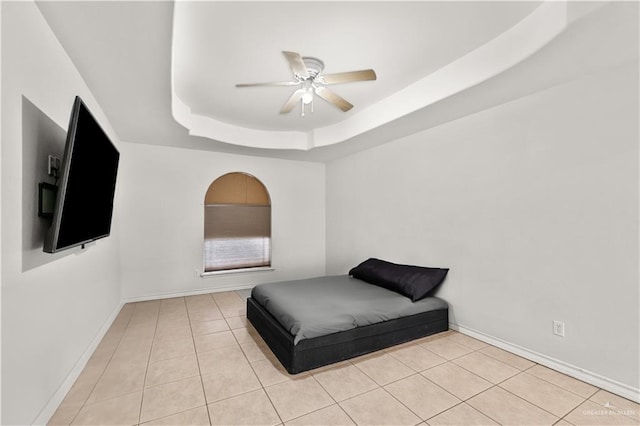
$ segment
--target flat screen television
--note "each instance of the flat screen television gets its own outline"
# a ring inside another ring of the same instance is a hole
[[[110,235],[117,173],[119,160],[119,152],[99,124],[80,97],[76,97],[72,109],[60,174],[60,181],[57,193],[51,226],[45,237],[43,250],[48,253],[52,253],[78,246],[106,237]]]

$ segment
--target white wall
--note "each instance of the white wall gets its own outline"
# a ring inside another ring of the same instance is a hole
[[[117,211],[121,233],[120,259],[122,270],[122,293],[125,300],[134,300],[232,288],[247,288],[259,283],[318,276],[325,274],[325,166],[321,164],[236,155],[131,143],[122,143],[120,177],[122,183]],[[265,184],[271,196],[272,208],[272,271],[208,276],[204,278],[195,275],[195,271],[201,272],[204,225],[204,196],[210,184],[219,176],[234,171],[246,172],[255,176]]]
[[[367,257],[378,257],[401,263],[452,268],[438,294],[449,302],[451,322],[602,376],[637,392],[639,381],[638,195],[638,63],[602,71],[334,162],[327,165],[327,273],[343,273]],[[566,338],[552,335],[552,320],[566,322]]]
[[[37,165],[42,159],[22,154],[36,152],[43,146],[59,144],[58,131],[65,133],[75,95],[80,95],[117,143],[116,138],[105,117],[78,72],[53,34],[33,2],[2,2],[2,48],[2,143],[1,147],[2,267],[2,424],[27,424],[48,418],[46,411],[57,405],[55,399],[65,395],[58,392],[69,376],[120,304],[119,269],[117,251],[117,220],[112,236],[83,251],[76,249],[57,255],[46,255],[33,239],[43,241],[32,226],[38,226],[38,219],[34,218],[37,193],[35,178],[42,175]],[[25,108],[34,114],[23,115]],[[54,132],[48,135],[46,128]]]

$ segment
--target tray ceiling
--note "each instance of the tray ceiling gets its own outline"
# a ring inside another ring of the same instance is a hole
[[[48,1],[36,2],[50,26],[84,78],[122,141],[317,161],[323,161],[415,132],[441,122],[556,81],[562,76],[584,72],[594,41],[569,35],[559,38],[573,21],[599,7],[600,3],[501,1],[326,2],[108,1]],[[289,114],[278,113],[293,89],[286,87],[236,88],[237,83],[288,80],[292,75],[281,51],[288,50],[323,59],[327,73],[373,68],[378,76],[378,80],[336,85],[331,88],[356,106],[346,113],[323,101],[315,101],[315,112],[301,117],[295,109]],[[555,60],[558,50],[579,56],[580,63]],[[540,50],[555,39],[554,49]],[[602,52],[615,51],[608,44]]]
[[[305,132],[343,121],[479,47],[507,30],[532,12],[538,4],[527,2],[412,2],[403,4],[384,2],[327,2],[323,3],[307,2],[176,2],[174,9],[173,36],[173,83],[176,94],[195,113],[227,123],[253,129]],[[326,73],[373,68],[379,78],[375,81],[352,83],[331,87],[335,91],[356,106],[346,113],[322,101],[315,102],[314,112],[301,117],[298,107],[288,114],[279,114],[280,109],[295,88],[287,87],[235,88],[236,83],[292,81],[292,73],[282,53],[283,49],[323,59]]]

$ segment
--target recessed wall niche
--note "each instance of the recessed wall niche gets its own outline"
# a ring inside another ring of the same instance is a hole
[[[54,155],[62,160],[66,138],[66,130],[61,127],[50,118],[27,98],[22,96],[22,219],[22,271],[24,272],[55,260],[72,253],[48,254],[43,252],[44,236],[51,223],[51,218],[38,217],[38,186],[40,182],[54,183],[55,179],[47,175],[47,169],[48,155]],[[70,106],[74,98],[70,97]]]

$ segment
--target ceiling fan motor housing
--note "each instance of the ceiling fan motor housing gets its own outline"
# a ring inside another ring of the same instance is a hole
[[[306,68],[309,75],[309,79],[313,80],[324,68],[324,62],[317,58],[311,57],[302,57],[302,60]]]

